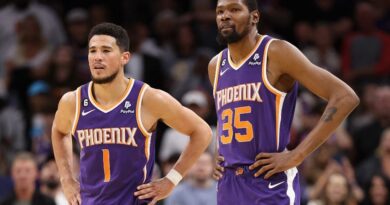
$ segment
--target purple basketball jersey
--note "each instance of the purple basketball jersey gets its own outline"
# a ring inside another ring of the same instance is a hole
[[[134,195],[137,186],[143,183],[150,181],[154,162],[154,158],[155,138],[153,133],[148,133],[141,123],[140,112],[142,98],[147,85],[140,81],[130,79],[129,84],[123,97],[115,106],[110,109],[104,109],[100,107],[93,97],[92,92],[93,83],[91,82],[82,86],[77,89],[77,108],[75,120],[72,133],[80,147],[80,180],[82,204],[126,204],[131,205],[146,204],[146,201],[138,200]]]
[[[276,203],[264,200],[276,193],[275,189],[266,191],[253,191],[263,187],[267,187],[269,182],[278,183],[284,180],[286,187],[282,186],[278,187],[278,192],[285,193],[286,202],[292,197],[291,192],[295,179],[296,172],[292,169],[287,173],[294,173],[291,177],[286,175],[273,177],[270,181],[263,181],[253,178],[253,175],[245,176],[253,179],[254,186],[235,178],[236,168],[241,168],[238,170],[239,176],[250,165],[255,162],[256,155],[262,152],[281,152],[285,150],[290,138],[290,129],[294,113],[297,94],[297,83],[294,85],[292,90],[287,93],[278,90],[271,85],[268,81],[266,72],[267,64],[267,51],[272,38],[268,36],[262,36],[258,41],[255,47],[252,51],[241,63],[237,65],[231,62],[229,50],[225,49],[219,54],[214,83],[214,89],[213,93],[214,97],[218,120],[217,133],[219,154],[225,157],[225,162],[221,165],[229,169],[235,170],[232,173],[226,172],[224,178],[219,183],[218,204],[238,204],[255,203],[243,200],[237,192],[242,189],[242,196],[248,196],[248,190],[252,189],[253,196],[265,204],[290,204],[280,201]],[[234,189],[228,189],[226,184],[230,184],[230,186],[241,186],[238,184],[245,184],[250,187],[237,187]],[[290,195],[287,195],[287,188],[290,187]],[[264,183],[263,185],[256,183]]]

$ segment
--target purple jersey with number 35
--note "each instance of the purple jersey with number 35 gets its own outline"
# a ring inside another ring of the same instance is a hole
[[[72,133],[80,147],[80,178],[81,196],[82,204],[120,204],[133,205],[146,204],[147,202],[143,200],[138,200],[134,195],[137,186],[150,181],[152,171],[154,162],[154,155],[155,139],[154,134],[146,131],[141,122],[141,118],[140,114],[142,98],[147,85],[140,81],[130,79],[124,95],[113,107],[105,109],[98,105],[92,94],[93,83],[91,82],[82,86],[77,89],[77,106],[74,124],[72,129]]]
[[[218,120],[217,133],[219,154],[223,156],[225,160],[222,164],[226,170],[222,179],[219,180],[218,189],[218,201],[219,205],[274,204],[299,204],[298,178],[296,168],[277,174],[269,180],[264,180],[262,176],[255,178],[253,171],[249,171],[248,166],[255,162],[256,155],[262,152],[283,152],[289,142],[290,132],[297,96],[297,82],[289,92],[282,92],[273,87],[267,78],[267,55],[268,47],[272,41],[271,37],[265,35],[260,37],[251,53],[238,65],[232,62],[228,49],[223,50],[218,56],[213,92]]]

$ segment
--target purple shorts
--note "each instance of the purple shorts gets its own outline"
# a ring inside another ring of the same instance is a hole
[[[297,169],[293,168],[281,173],[276,174],[266,181],[263,174],[255,179],[254,175],[255,171],[250,171],[246,165],[245,167],[231,168],[226,168],[223,177],[218,181],[217,198],[217,204],[220,205],[299,205],[300,201],[299,178]]]

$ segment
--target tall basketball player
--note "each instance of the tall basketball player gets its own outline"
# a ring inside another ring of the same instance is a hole
[[[227,44],[226,48],[211,60],[209,64],[209,76],[214,88],[213,92],[218,119],[217,135],[219,143],[218,153],[225,159],[218,168],[224,172],[215,172],[219,180],[218,187],[218,205],[257,205],[264,204],[269,205],[300,204],[300,197],[297,171],[296,167],[311,153],[322,144],[335,129],[358,104],[359,100],[354,91],[339,79],[308,61],[300,51],[286,41],[274,39],[269,36],[258,34],[257,27],[260,17],[257,7],[256,0],[218,0],[216,11],[216,20],[219,32],[218,41]],[[297,94],[297,86],[298,82],[320,97],[329,101],[322,118],[304,141],[295,149],[290,151],[286,150],[286,146],[289,142],[289,135]]]
[[[123,67],[130,60],[129,41],[126,31],[122,27],[109,23],[104,23],[93,27],[89,35],[89,49],[88,58],[92,81],[63,96],[59,104],[52,130],[53,149],[61,177],[61,181],[66,198],[72,204],[120,204],[137,205],[149,203],[154,204],[160,199],[165,198],[206,148],[211,138],[211,131],[207,124],[193,112],[183,107],[172,97],[163,91],[152,88],[140,81],[125,77]],[[154,162],[155,148],[155,131],[157,120],[161,120],[173,128],[191,137],[188,146],[176,164],[166,177],[156,181],[150,182]],[[81,149],[80,158],[80,177],[79,182],[72,174],[72,135]]]

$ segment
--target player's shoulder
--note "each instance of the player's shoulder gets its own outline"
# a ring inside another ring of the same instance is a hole
[[[216,68],[220,54],[222,53],[222,51],[220,52],[213,57],[209,62],[208,68],[209,70],[212,69],[214,70]]]
[[[291,51],[294,47],[292,44],[285,40],[279,39],[273,39],[271,43],[269,44],[268,53],[268,54],[272,56],[273,55],[277,56],[279,55],[283,55],[287,52]]]
[[[61,98],[60,102],[75,102],[77,97],[77,94],[78,90],[76,89],[77,90],[70,91],[65,93]]]
[[[160,89],[154,88],[150,86],[147,86],[144,95],[143,99],[144,97],[143,103],[154,102],[159,102],[163,101],[168,97],[170,97],[170,95],[164,91]]]
[[[70,91],[65,93],[61,98],[58,106],[60,110],[64,110],[63,109],[70,111],[68,110],[74,110],[76,107],[77,94],[78,90],[76,89],[77,90]]]

